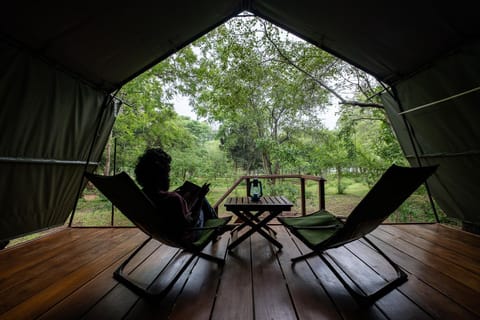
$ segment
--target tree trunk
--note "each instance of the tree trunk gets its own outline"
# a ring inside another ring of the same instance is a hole
[[[264,152],[262,152],[262,159],[264,172],[268,174],[273,174],[273,171],[272,164],[269,157],[268,153]]]
[[[105,155],[105,159],[104,174],[105,176],[109,176],[110,175],[110,171],[111,153],[111,146],[112,134],[111,132],[106,146]]]
[[[337,175],[337,193],[339,194],[343,194],[343,190],[344,191],[341,183],[342,175],[342,168],[339,166],[336,167]]]

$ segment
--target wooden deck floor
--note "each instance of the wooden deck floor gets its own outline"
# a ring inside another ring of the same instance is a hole
[[[25,244],[3,250],[0,254],[0,319],[241,319],[467,319],[480,319],[480,237],[438,225],[383,225],[369,237],[408,273],[410,279],[396,290],[390,293],[369,308],[360,308],[318,257],[296,264],[293,269],[289,259],[306,250],[280,226],[274,226],[279,233],[277,237],[284,247],[279,254],[261,236],[254,236],[237,247],[232,254],[226,254],[226,247],[231,238],[226,234],[207,251],[226,258],[226,265],[222,268],[202,259],[195,260],[166,297],[152,302],[141,299],[112,278],[112,272],[119,264],[146,236],[134,228],[66,229]],[[384,281],[381,275],[392,275],[363,241],[357,241],[333,252],[351,278],[368,290]],[[129,269],[141,282],[150,283],[177,251],[154,241],[150,243]],[[187,256],[181,255],[166,268],[155,285],[161,285]]]

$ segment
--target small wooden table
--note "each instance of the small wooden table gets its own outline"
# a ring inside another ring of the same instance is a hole
[[[267,223],[279,215],[283,211],[289,211],[293,205],[288,199],[283,196],[264,196],[258,201],[254,202],[248,197],[231,197],[226,200],[225,205],[227,211],[231,211],[244,222],[231,231],[232,233],[237,232],[248,225],[251,228],[235,240],[228,246],[228,250],[230,251],[255,232],[257,232],[280,249],[282,248],[281,243],[276,240],[270,233],[274,235],[277,233],[274,230],[267,226]],[[265,212],[269,214],[263,217],[262,218],[261,214]]]

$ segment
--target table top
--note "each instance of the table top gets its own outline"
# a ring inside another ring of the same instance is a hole
[[[250,197],[232,197],[228,198],[224,204],[227,210],[262,210],[266,211],[275,210],[285,211],[290,210],[293,205],[286,197],[282,196],[264,196],[260,198],[260,200],[255,202],[250,199]]]

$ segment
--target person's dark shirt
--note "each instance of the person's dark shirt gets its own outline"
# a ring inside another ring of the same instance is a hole
[[[196,233],[188,229],[194,227],[196,222],[194,220],[185,200],[181,195],[176,192],[170,192],[162,191],[152,192],[148,190],[143,190],[157,207],[164,220],[165,226],[165,231],[169,237],[175,241],[179,241],[182,243],[190,243],[195,240]]]

